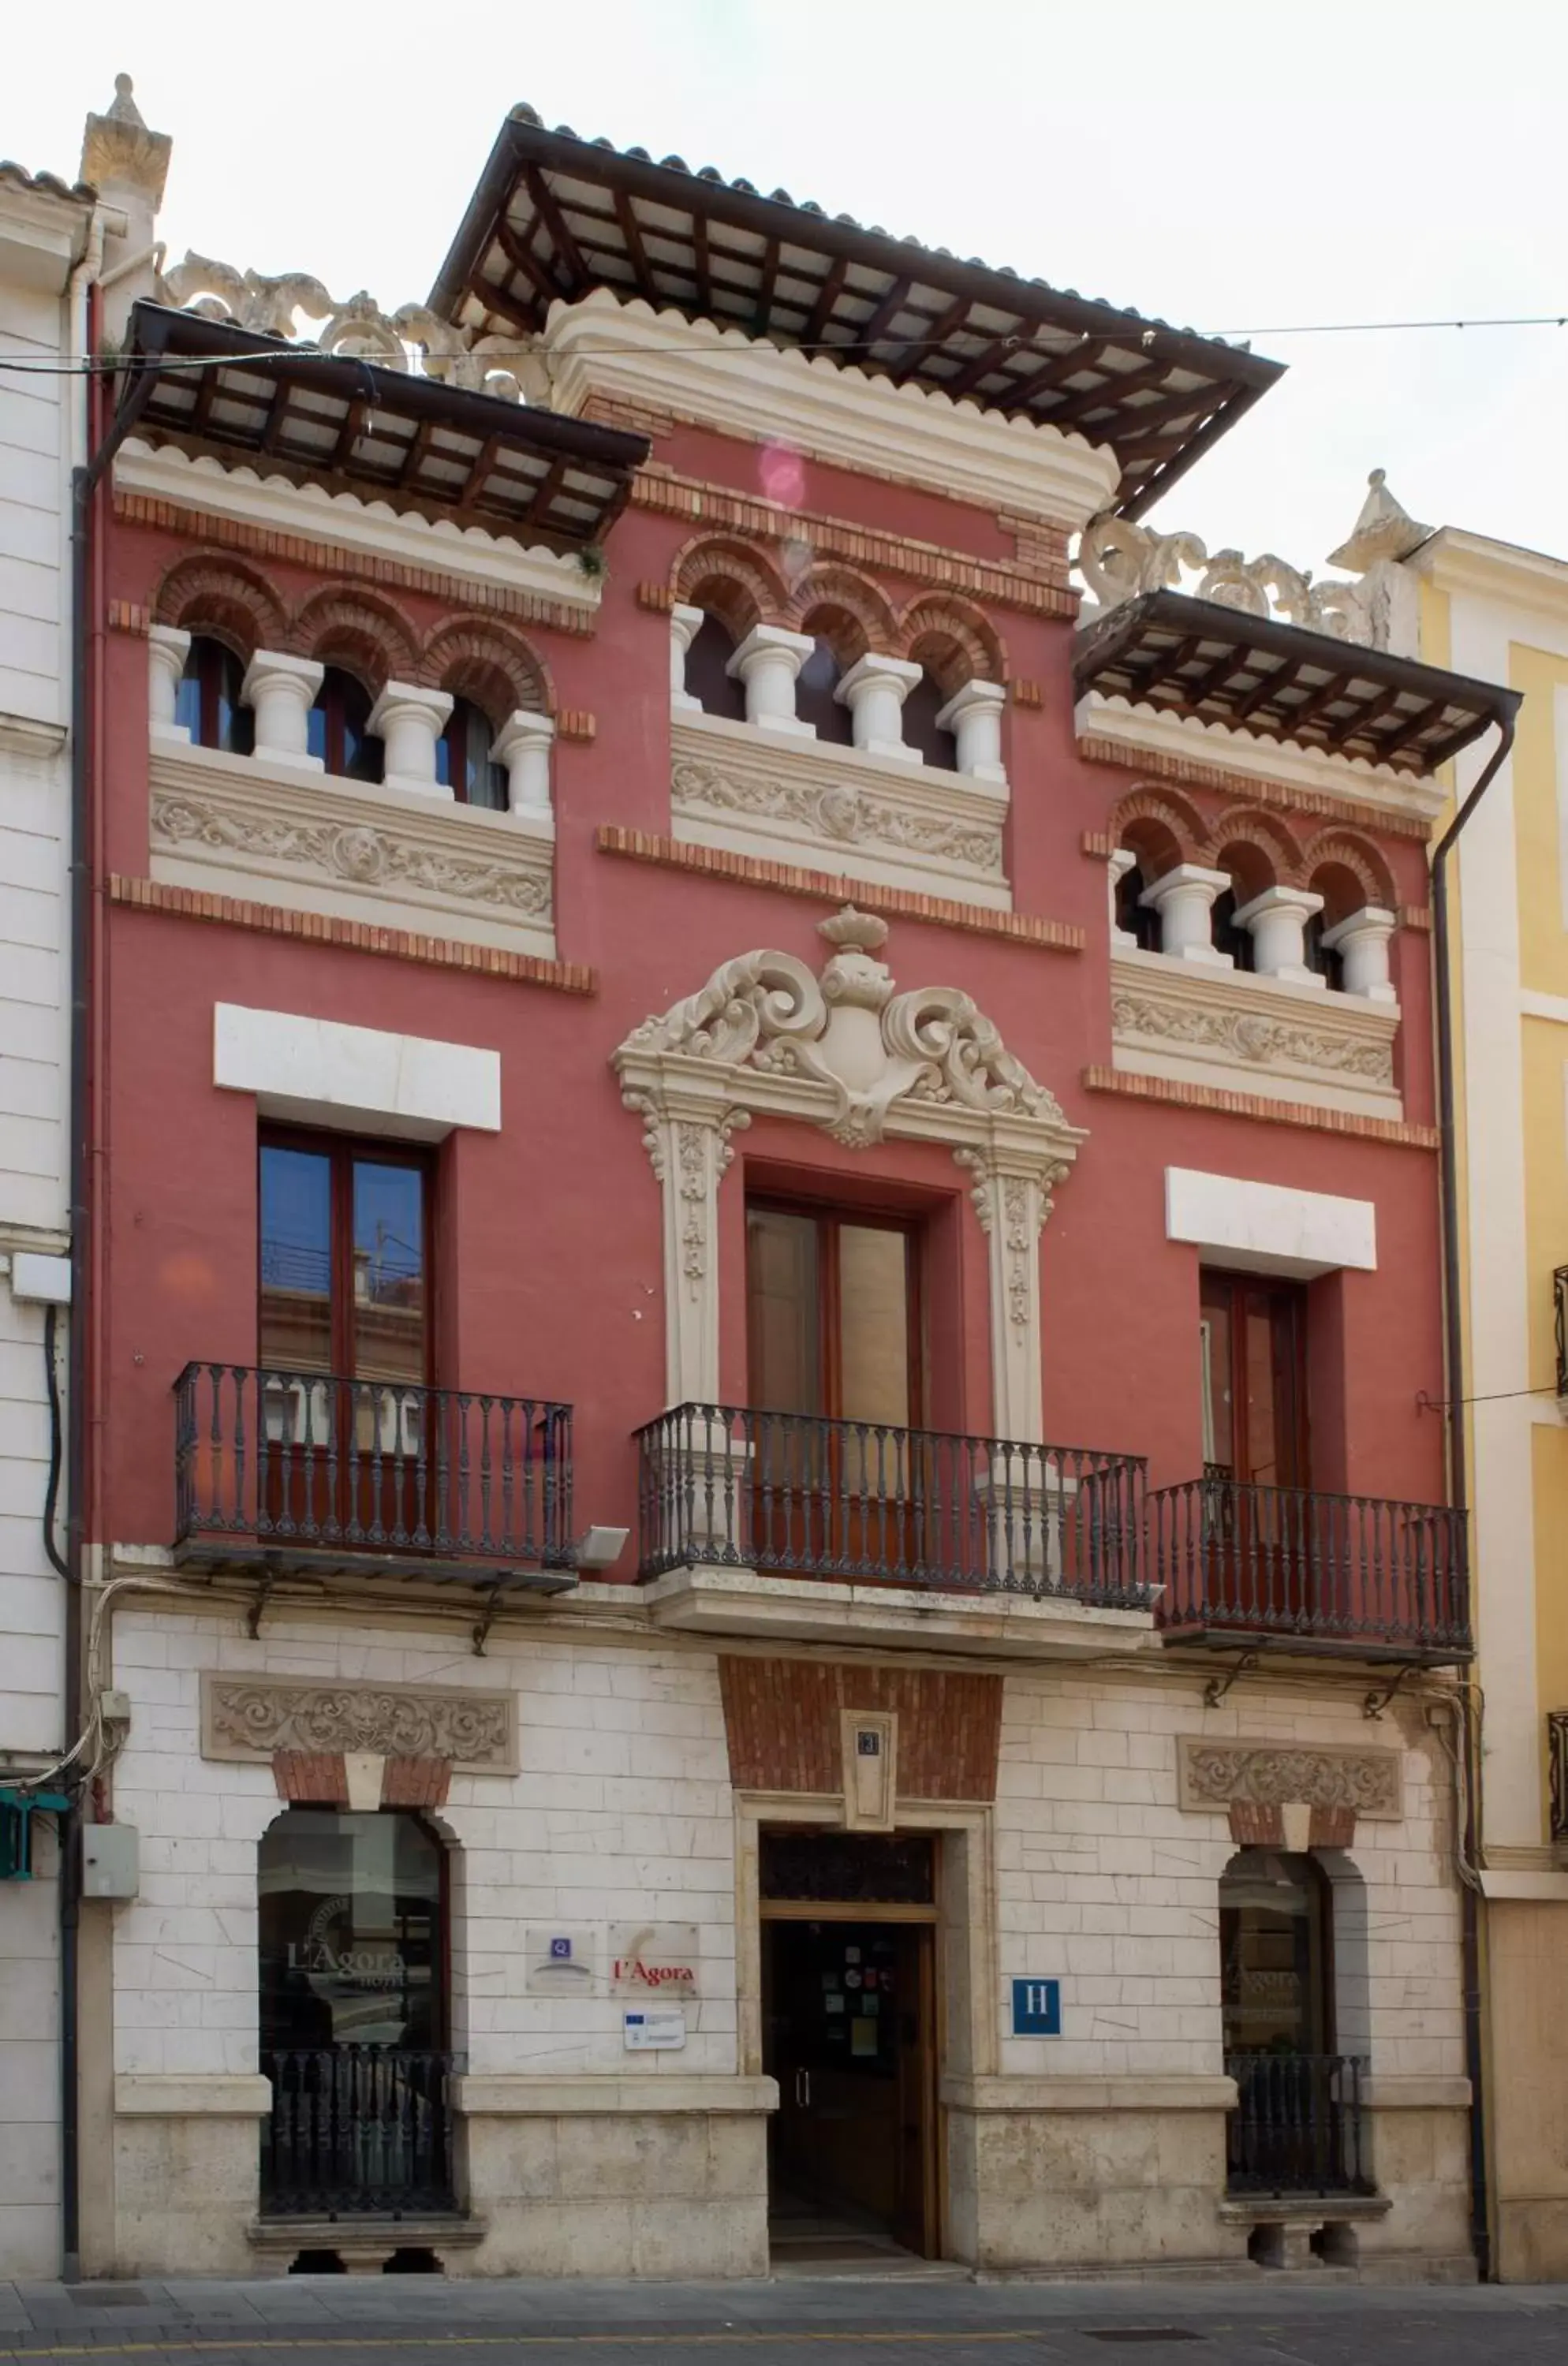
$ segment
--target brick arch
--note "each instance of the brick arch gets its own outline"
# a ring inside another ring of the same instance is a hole
[[[370,690],[378,693],[389,679],[412,681],[417,668],[418,636],[394,603],[378,592],[331,583],[309,596],[294,614],[289,628],[289,644],[293,652],[321,662],[340,664],[362,677]]]
[[[1206,837],[1206,853],[1215,867],[1224,867],[1217,859],[1227,849],[1240,845],[1251,851],[1255,859],[1245,866],[1247,884],[1254,894],[1271,884],[1284,885],[1300,884],[1302,853],[1295,838],[1279,818],[1266,810],[1248,806],[1232,807],[1210,826]]]
[[[783,620],[792,630],[812,630],[814,618],[825,620],[821,636],[833,643],[841,663],[850,664],[869,651],[894,655],[897,628],[892,606],[875,584],[852,568],[827,565],[810,568],[796,587]]]
[[[990,620],[978,606],[953,593],[917,594],[900,614],[894,653],[923,664],[950,696],[970,680],[1006,681],[1005,648]]]
[[[1206,840],[1206,828],[1196,807],[1178,792],[1140,787],[1122,798],[1110,818],[1110,833],[1115,845],[1127,844],[1138,852],[1157,847],[1165,857],[1188,862],[1199,861]]]
[[[460,617],[445,622],[428,636],[420,658],[418,679],[423,684],[469,699],[484,711],[493,727],[499,727],[512,713],[521,708],[551,715],[555,710],[554,693],[547,670],[524,637],[484,617]]]
[[[719,617],[739,641],[759,623],[781,623],[791,600],[787,585],[769,558],[754,546],[727,536],[697,536],[677,554],[671,579],[677,603],[703,607]]]
[[[1338,825],[1330,825],[1309,841],[1303,858],[1303,875],[1311,886],[1319,873],[1338,869],[1355,879],[1364,903],[1393,910],[1397,908],[1397,889],[1384,857],[1375,845]],[[1335,920],[1348,915],[1325,908],[1325,916]],[[1330,904],[1341,899],[1331,896]]]
[[[286,633],[284,606],[265,577],[258,570],[225,554],[197,551],[179,558],[164,572],[153,598],[153,614],[157,623],[195,633],[209,633],[231,645],[247,661],[258,648],[281,649]]]

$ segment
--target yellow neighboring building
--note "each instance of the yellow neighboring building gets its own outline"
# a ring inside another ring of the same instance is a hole
[[[1488,2205],[1494,2273],[1510,2281],[1568,2279],[1568,1374],[1559,1308],[1568,1269],[1568,562],[1447,527],[1418,543],[1399,571],[1418,579],[1420,656],[1524,693],[1514,749],[1461,836],[1450,885],[1468,1443],[1481,1710],[1481,1928]],[[1488,750],[1460,760],[1456,790],[1472,787]]]

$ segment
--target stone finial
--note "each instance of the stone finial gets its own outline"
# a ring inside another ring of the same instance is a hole
[[[1386,473],[1381,467],[1370,472],[1368,492],[1349,538],[1329,556],[1327,563],[1361,575],[1378,561],[1399,561],[1410,556],[1429,535],[1432,529],[1414,520],[1386,487]]]
[[[817,932],[839,952],[848,949],[874,952],[886,944],[889,932],[887,923],[877,916],[861,913],[852,904],[846,904],[839,913],[817,923]]]
[[[132,196],[154,214],[162,202],[172,149],[171,136],[149,130],[134,99],[132,78],[123,72],[116,76],[115,96],[106,113],[86,116],[79,178],[105,193]]]

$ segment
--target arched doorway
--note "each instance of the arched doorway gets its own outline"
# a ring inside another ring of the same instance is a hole
[[[1234,1857],[1219,1883],[1222,2003],[1225,2070],[1237,2083],[1238,2105],[1229,2117],[1228,2182],[1234,2191],[1278,2193],[1370,2191],[1362,2157],[1360,2096],[1363,2060],[1336,2052],[1333,1891],[1323,1867],[1308,1853],[1248,1847]]]
[[[455,2207],[451,2169],[446,1853],[434,1833],[415,1814],[295,1808],[279,1816],[261,1840],[258,1866],[258,1970],[261,2067],[274,2086],[273,2112],[263,2133],[262,2202],[269,2215]]]

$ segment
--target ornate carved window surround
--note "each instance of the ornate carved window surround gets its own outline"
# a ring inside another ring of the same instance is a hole
[[[1398,1121],[1404,1118],[1403,1099],[1395,1079],[1393,1046],[1400,1021],[1399,1006],[1133,949],[1114,952],[1111,963],[1112,1063],[1119,1071],[1206,1086]]]
[[[768,860],[785,860],[886,886],[946,896],[998,909],[1011,909],[1011,888],[1003,868],[1004,828],[1010,803],[1008,784],[864,752],[847,746],[765,733],[749,724],[690,711],[671,717],[671,832],[678,840]]]
[[[874,956],[887,940],[887,923],[848,907],[818,927],[832,951],[818,978],[799,958],[779,951],[753,950],[722,965],[700,990],[633,1031],[613,1057],[626,1105],[645,1119],[644,1141],[663,1194],[667,1403],[712,1403],[719,1397],[719,1290],[716,1249],[717,1191],[732,1155],[730,1135],[761,1111],[815,1124],[857,1152],[888,1139],[944,1144],[974,1178],[970,1198],[988,1238],[993,1434],[1030,1443],[1043,1441],[1038,1241],[1055,1185],[1065,1178],[1087,1134],[1068,1123],[1053,1095],[1030,1076],[967,993],[941,986],[897,994],[891,971]]]
[[[552,959],[556,953],[553,906],[554,818],[547,806],[499,813],[384,783],[352,783],[261,756],[233,756],[155,732],[150,763],[151,875],[155,882]]]

